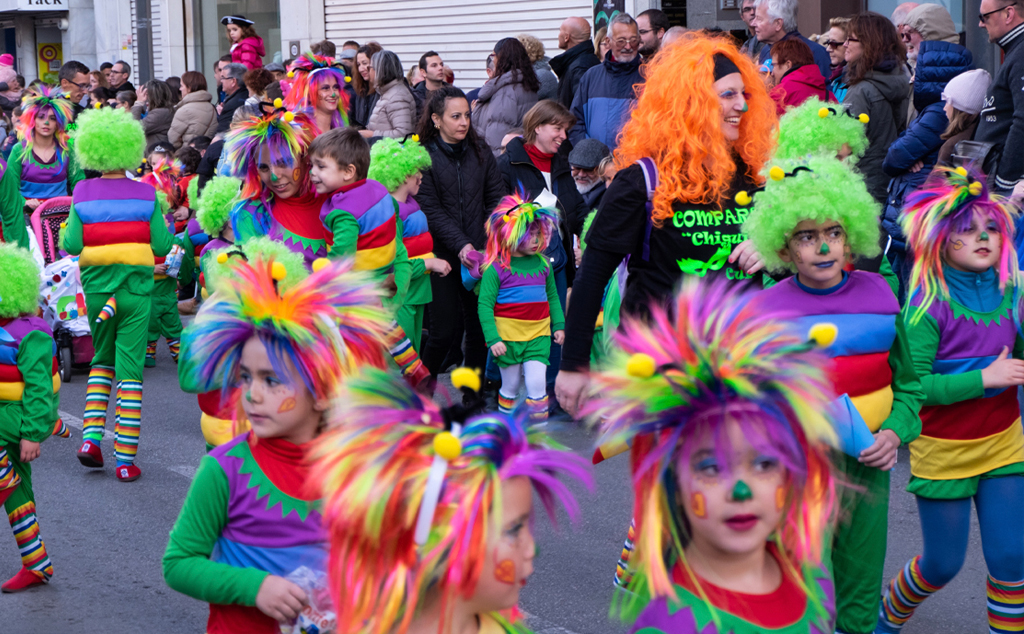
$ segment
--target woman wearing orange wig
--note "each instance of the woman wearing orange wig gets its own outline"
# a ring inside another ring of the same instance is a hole
[[[605,287],[617,267],[627,258],[628,274],[622,308],[625,314],[646,313],[649,305],[668,299],[683,275],[722,276],[732,280],[745,280],[759,274],[764,264],[740,231],[749,209],[734,202],[736,193],[756,187],[762,167],[774,149],[777,122],[775,107],[753,63],[725,37],[694,35],[661,52],[646,66],[646,83],[638,88],[641,96],[622,132],[615,156],[618,173],[606,192],[587,237],[587,249],[573,288],[560,373],[556,383],[556,395],[561,406],[574,416],[586,397],[590,349]]]

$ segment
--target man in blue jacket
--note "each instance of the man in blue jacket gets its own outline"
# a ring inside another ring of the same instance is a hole
[[[771,46],[785,39],[798,38],[810,47],[815,62],[822,74],[823,79],[831,76],[831,62],[827,51],[820,45],[801,35],[797,29],[797,18],[798,0],[755,0],[755,16],[752,25],[757,39],[765,44],[761,49],[758,60],[761,65],[769,71],[771,70]]]
[[[611,44],[609,52],[602,63],[589,69],[581,79],[570,109],[578,121],[568,136],[574,145],[585,138],[596,138],[613,150],[617,147],[617,137],[636,100],[635,85],[644,82],[640,72],[641,59],[639,55],[640,38],[637,23],[628,14],[620,13],[610,20],[608,35]]]

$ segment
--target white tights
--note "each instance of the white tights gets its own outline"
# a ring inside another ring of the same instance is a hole
[[[528,398],[538,400],[546,396],[546,377],[547,365],[540,361],[529,360],[522,363],[499,368],[502,381],[500,391],[503,396],[509,399],[515,399],[518,394],[520,383],[520,368],[525,376],[526,392]]]

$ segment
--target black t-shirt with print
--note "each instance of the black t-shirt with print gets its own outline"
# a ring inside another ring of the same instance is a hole
[[[729,254],[746,237],[740,232],[750,208],[740,207],[734,200],[735,194],[742,190],[752,191],[755,185],[746,174],[741,163],[721,208],[716,204],[703,205],[678,202],[674,204],[674,216],[664,220],[661,227],[652,226],[647,220],[647,191],[642,169],[635,164],[619,172],[605,194],[586,240],[587,245],[606,251],[630,256],[628,281],[622,308],[624,312],[633,313],[653,299],[659,300],[671,295],[683,273],[702,276],[723,275],[728,279],[747,280],[752,278],[727,261]],[[651,237],[645,240],[648,229]],[[648,252],[645,258],[645,242]]]

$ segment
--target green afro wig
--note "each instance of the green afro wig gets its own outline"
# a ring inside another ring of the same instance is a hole
[[[777,253],[785,247],[795,227],[804,220],[819,222],[834,220],[842,224],[852,256],[874,257],[880,253],[878,219],[881,207],[868,192],[863,177],[848,165],[830,156],[813,156],[803,162],[803,166],[812,171],[800,170],[780,178],[785,172],[778,166],[771,167],[764,190],[756,193],[753,198],[753,207],[742,229],[752,242],[770,271],[795,271],[795,265],[783,262]],[[746,192],[741,192],[736,198],[743,198]]]
[[[422,147],[415,136],[403,144],[392,138],[385,138],[373,144],[370,151],[371,161],[367,177],[384,185],[389,192],[393,192],[407,180],[410,176],[431,166],[431,159],[427,151]]]
[[[242,181],[233,177],[221,176],[216,176],[207,183],[202,192],[198,197],[196,219],[202,230],[212,237],[219,234],[229,219],[231,210],[238,199]],[[194,202],[196,199],[190,198]]]
[[[28,314],[36,314],[38,307],[39,290],[41,285],[41,273],[38,265],[28,250],[11,243],[0,243],[0,276],[4,281],[3,288],[0,292],[0,318],[13,318]]]
[[[198,176],[195,176],[189,180],[186,191],[186,195],[188,202],[188,206],[191,208],[196,208],[198,203],[199,193],[198,184],[199,180]]]
[[[267,260],[272,257],[275,262],[281,262],[286,267],[286,277],[278,283],[282,291],[292,287],[310,275],[302,254],[292,250],[284,243],[262,236],[248,239],[241,245],[234,245],[216,250],[204,264],[204,280],[209,294],[215,292],[224,275],[229,274],[232,259],[240,258],[238,251],[241,250],[250,261],[258,257]]]
[[[866,122],[848,115],[841,105],[822,102],[816,98],[812,98],[785,113],[781,118],[778,145],[774,159],[781,160],[801,159],[811,154],[825,154],[835,157],[846,143],[852,151],[853,160],[860,158],[867,149]]]
[[[75,152],[80,164],[84,168],[102,172],[133,171],[141,164],[145,147],[145,135],[141,124],[127,111],[113,108],[89,109],[78,116],[75,130],[70,133],[75,142]]]

